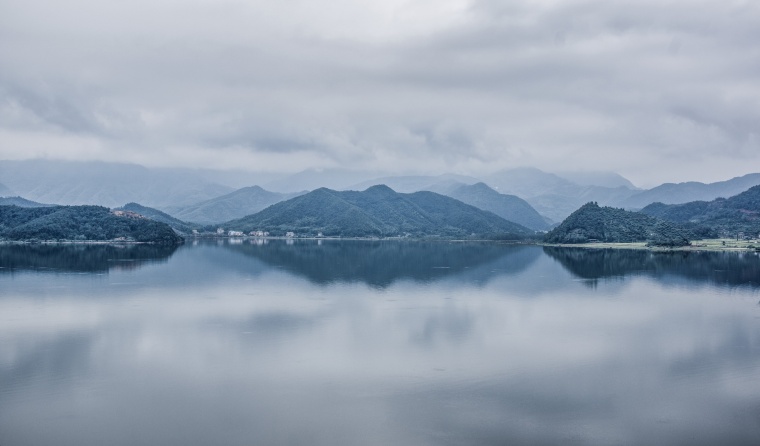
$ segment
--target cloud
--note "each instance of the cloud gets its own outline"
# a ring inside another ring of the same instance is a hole
[[[530,165],[546,169],[613,169],[641,183],[680,180],[717,180],[745,173],[759,164],[760,80],[760,7],[753,2],[683,1],[670,2],[522,1],[397,0],[386,2],[356,1],[137,1],[120,4],[83,0],[67,2],[6,0],[0,4],[0,127],[0,157],[16,157],[27,149],[22,140],[50,141],[49,156],[76,157],[68,142],[75,138],[96,139],[98,159],[128,160],[153,165],[172,165],[193,159],[222,167],[230,163],[216,158],[232,152],[250,159],[267,159],[269,170],[291,171],[308,162],[317,167],[343,166],[404,171],[482,173],[501,168]]]

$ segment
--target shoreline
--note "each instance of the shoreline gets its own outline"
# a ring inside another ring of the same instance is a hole
[[[28,240],[0,240],[0,246],[5,245],[145,245],[168,246],[179,246],[184,243],[170,244],[151,242],[147,242],[128,240],[43,240],[36,240],[32,241]]]
[[[536,245],[552,247],[593,249],[622,249],[645,250],[656,252],[698,252],[702,251],[725,252],[757,252],[760,248],[760,241],[756,240],[715,239],[705,239],[701,240],[693,241],[691,245],[685,246],[669,247],[647,246],[645,242],[628,242],[622,243],[600,242],[576,244],[560,244],[538,243]]]
[[[257,240],[312,241],[380,241],[429,242],[470,243],[487,243],[517,245],[532,245],[546,247],[596,249],[614,249],[645,250],[655,252],[698,252],[702,251],[721,252],[760,252],[760,240],[710,239],[694,241],[690,246],[669,247],[647,246],[646,242],[601,242],[570,244],[556,244],[537,241],[517,240],[461,239],[400,237],[376,238],[348,237],[254,237],[247,236],[239,237],[220,236],[222,237],[185,237],[184,242],[173,246],[179,246],[190,241],[211,240],[223,240],[239,242]],[[118,246],[149,245],[163,246],[166,244],[128,240],[36,240],[32,241],[0,240],[0,246],[7,245],[114,245]]]

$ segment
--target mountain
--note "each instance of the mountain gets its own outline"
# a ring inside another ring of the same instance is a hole
[[[338,190],[344,190],[349,189],[356,184],[374,178],[382,176],[379,172],[367,171],[357,171],[345,169],[309,169],[264,183],[263,184],[264,188],[271,191],[286,193],[294,193],[306,190],[313,190],[322,187]]]
[[[14,195],[13,191],[5,185],[1,183],[0,184],[0,197],[8,197]]]
[[[501,194],[489,187],[483,183],[478,183],[471,185],[461,185],[453,190],[444,194],[446,195],[483,210],[489,211],[505,219],[534,230],[546,230],[549,225],[546,220],[532,207],[525,200],[513,195]]]
[[[486,184],[503,194],[510,194],[518,196],[528,202],[537,212],[553,221],[561,221],[585,203],[595,201],[604,205],[616,205],[639,191],[623,186],[607,187],[594,184],[590,185],[579,184],[555,174],[549,173],[533,168],[516,168],[495,173],[484,178]],[[592,183],[592,178],[588,175],[584,181]]]
[[[455,188],[465,184],[470,185],[481,181],[476,178],[467,176],[452,174],[441,174],[443,175],[431,176],[422,175],[416,176],[391,176],[376,178],[353,185],[347,189],[354,190],[364,190],[372,186],[379,185],[385,185],[398,192],[403,193],[411,193],[425,190],[445,194],[443,191]]]
[[[760,233],[760,184],[729,198],[720,198],[710,201],[697,201],[681,204],[673,204],[653,203],[642,209],[641,213],[662,219],[678,223],[690,223],[709,227],[732,237],[738,232],[746,232],[754,236]]]
[[[257,185],[243,188],[222,196],[191,205],[177,208],[164,208],[175,217],[185,221],[203,224],[214,224],[240,218],[256,213],[273,204],[298,196],[303,193],[293,193],[287,194],[267,191]]]
[[[525,200],[536,212],[552,221],[560,221],[586,202],[595,201],[605,204],[615,204],[638,192],[631,182],[616,173],[608,172],[570,172],[559,174],[547,173],[535,168],[515,168],[484,176],[482,180],[469,176],[446,174],[435,176],[393,176],[377,178],[352,185],[349,189],[360,190],[373,185],[384,184],[399,192],[407,193],[425,190],[451,196],[451,192],[464,185],[470,185],[483,182],[503,195],[513,195]]]
[[[31,208],[36,207],[41,207],[54,206],[52,205],[44,204],[25,199],[21,197],[16,196],[14,197],[0,197],[0,205],[15,205],[15,206]]]
[[[187,223],[157,209],[141,205],[137,203],[132,202],[124,205],[124,206],[114,209],[115,210],[125,211],[135,213],[155,221],[167,224],[168,225],[177,231],[185,233],[190,233],[194,227]]]
[[[680,246],[689,245],[689,238],[693,235],[674,225],[644,214],[611,207],[601,207],[591,201],[573,213],[558,226],[546,235],[545,241],[549,243],[584,243],[592,241],[609,242],[641,242],[645,241],[655,246]]]
[[[56,203],[64,205],[97,204],[109,207],[115,207],[127,202],[137,202],[156,207],[175,205],[187,205],[229,193],[233,188],[204,180],[200,175],[190,170],[174,169],[149,169],[139,165],[101,162],[84,162],[36,160],[24,161],[0,161],[0,177],[15,193],[31,200],[46,203]]]
[[[597,186],[609,188],[613,188],[624,187],[635,191],[638,188],[626,178],[614,172],[600,171],[566,171],[564,172],[555,172],[555,175],[582,186]]]
[[[677,204],[687,203],[695,201],[709,201],[721,197],[730,197],[738,194],[753,186],[760,185],[760,172],[737,177],[729,180],[707,184],[699,182],[671,183],[666,183],[651,189],[637,193],[622,201],[620,205],[628,209],[640,209],[652,203]]]
[[[32,240],[93,240],[106,241],[120,238],[142,242],[165,244],[177,244],[183,241],[168,225],[129,213],[117,213],[101,206],[61,206],[26,208],[15,206],[0,206],[0,239],[19,241]]]
[[[372,186],[363,192],[351,191],[338,191],[322,188],[289,200],[271,206],[256,214],[226,223],[224,227],[247,232],[253,230],[267,231],[274,235],[282,235],[290,231],[303,235],[316,235],[320,232],[326,236],[365,237],[401,236],[405,235],[418,236],[514,238],[524,238],[532,235],[533,231],[495,215],[446,196],[426,191],[409,194],[397,193],[385,185]]]

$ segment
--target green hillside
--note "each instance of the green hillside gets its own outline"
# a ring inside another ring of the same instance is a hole
[[[549,226],[545,218],[540,215],[528,202],[514,195],[501,194],[483,183],[478,183],[471,185],[463,185],[445,194],[451,197],[478,208],[489,211],[505,219],[534,230],[546,230]]]
[[[213,198],[199,203],[178,208],[167,208],[171,215],[183,221],[204,224],[214,224],[239,218],[256,213],[271,205],[294,197],[301,194],[296,193],[292,194],[277,193],[268,191],[258,186],[252,186],[243,188],[222,196]]]
[[[640,211],[645,214],[665,220],[678,223],[686,223],[708,227],[724,235],[734,235],[739,232],[743,232],[756,235],[760,232],[760,186],[754,186],[739,194],[729,198],[719,198],[708,202],[704,201],[696,201],[682,204],[670,205],[659,203],[650,204]]]
[[[196,227],[172,216],[157,209],[141,205],[137,203],[131,202],[113,210],[121,210],[136,213],[155,221],[164,223],[181,232],[188,233]]]
[[[0,205],[12,205],[29,208],[36,207],[41,207],[54,206],[52,205],[39,203],[23,198],[19,196],[15,196],[11,197],[0,197]]]
[[[594,241],[619,243],[624,242],[646,242],[658,246],[682,246],[690,244],[689,238],[694,236],[687,231],[672,224],[649,216],[644,214],[611,207],[601,207],[591,201],[567,217],[558,227],[546,234],[545,241],[549,243],[585,243]]]
[[[177,244],[182,242],[182,238],[177,235],[168,225],[128,213],[120,215],[111,212],[108,208],[97,206],[63,206],[28,208],[23,208],[16,206],[0,206],[0,239],[16,241],[41,240],[95,240],[102,241],[120,239],[163,244]]]
[[[258,213],[223,224],[226,229],[247,231],[258,230],[267,231],[274,235],[284,235],[287,231],[306,236],[321,233],[325,236],[368,237],[405,236],[516,238],[530,237],[535,233],[531,230],[494,214],[463,203],[455,199],[431,192],[418,192],[410,194],[400,194],[383,185],[372,187],[364,191],[338,191],[322,188],[301,196],[273,205]]]

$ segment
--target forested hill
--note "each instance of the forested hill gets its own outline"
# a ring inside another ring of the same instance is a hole
[[[21,207],[39,207],[54,206],[52,205],[39,203],[23,198],[19,196],[14,196],[12,197],[0,197],[0,205],[13,205]]]
[[[659,203],[650,204],[640,211],[645,214],[666,220],[679,223],[690,223],[708,226],[720,232],[747,232],[756,235],[760,232],[760,186],[754,186],[739,194],[729,198],[719,198],[712,201],[696,201],[682,204],[670,205]]]
[[[371,187],[364,191],[338,191],[322,188],[309,193],[271,206],[258,213],[224,224],[225,229],[246,231],[257,230],[267,231],[274,235],[283,235],[288,232],[309,236],[321,233],[325,236],[364,237],[408,236],[421,237],[431,236],[473,238],[525,238],[533,235],[534,231],[504,219],[494,214],[463,203],[452,198],[431,192],[419,192],[408,194],[397,193],[385,185],[380,185]]]
[[[166,213],[154,208],[141,205],[137,203],[132,202],[124,205],[124,206],[114,209],[135,213],[143,216],[155,221],[165,223],[174,229],[183,233],[190,233],[196,226],[187,223],[179,219],[173,217]]]
[[[568,217],[557,227],[546,235],[545,241],[549,243],[583,243],[595,241],[604,242],[647,242],[656,246],[681,246],[688,245],[691,234],[673,224],[649,216],[644,214],[611,207],[601,207],[592,202],[583,206]]]
[[[27,208],[15,206],[0,206],[0,239],[16,241],[45,240],[85,240],[106,241],[119,239],[140,242],[167,244],[180,244],[183,240],[168,225],[148,219],[132,213],[125,212],[115,213],[104,207],[96,206],[62,206]]]
[[[489,211],[505,219],[519,224],[534,230],[546,230],[549,225],[544,217],[541,216],[531,205],[524,200],[514,195],[501,194],[483,183],[478,183],[471,185],[462,185],[445,194],[451,197],[478,208]]]
[[[225,195],[183,207],[165,209],[173,216],[184,221],[203,224],[214,224],[239,218],[256,213],[273,204],[295,197],[301,193],[284,194],[267,191],[258,186],[253,186],[240,189]]]

